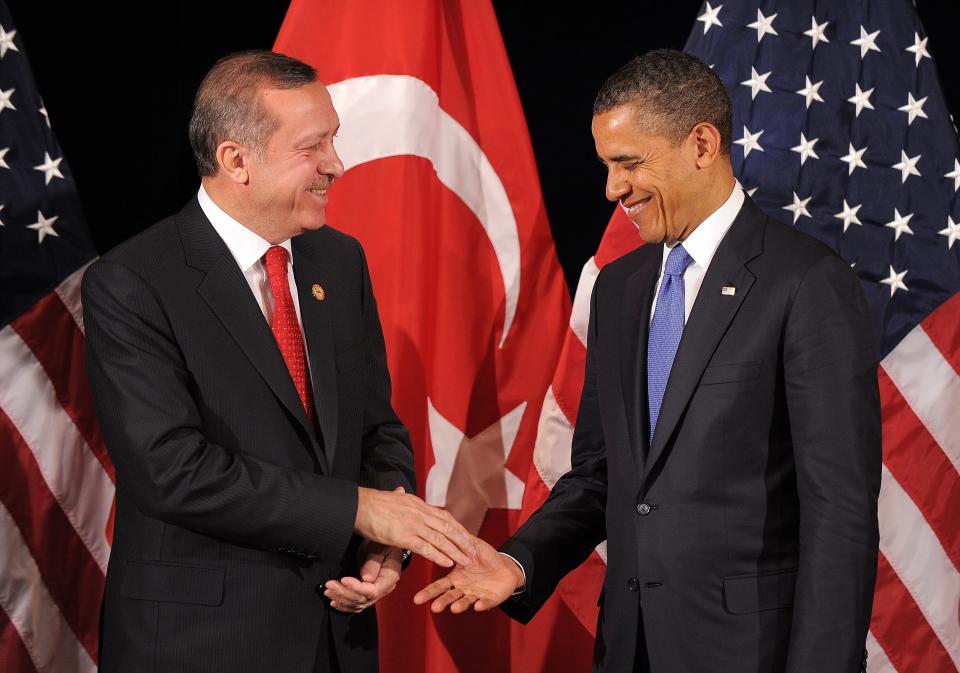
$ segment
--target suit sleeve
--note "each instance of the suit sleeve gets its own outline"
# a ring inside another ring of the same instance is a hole
[[[822,259],[809,270],[798,289],[786,323],[783,348],[784,381],[795,458],[800,511],[799,560],[787,673],[814,671],[846,673],[860,669],[872,606],[879,538],[877,512],[881,467],[881,428],[876,351],[866,302],[856,277],[841,259],[831,255]]]
[[[409,493],[415,492],[414,456],[408,432],[397,416],[391,404],[391,381],[387,363],[384,339],[366,260],[361,247],[357,244],[362,266],[363,306],[365,339],[368,343],[369,371],[364,420],[360,485],[381,490],[393,490],[400,485]]]
[[[601,271],[592,295],[584,383],[572,443],[571,470],[558,480],[546,501],[501,549],[522,565],[526,579],[524,591],[502,604],[501,608],[511,617],[526,624],[548,599],[564,576],[585,561],[596,546],[606,538],[605,513],[607,494],[607,460],[601,425],[597,388],[599,336],[596,295],[603,278]]]
[[[95,408],[109,452],[118,472],[118,488],[124,489],[143,513],[168,523],[278,553],[293,543],[317,560],[338,563],[351,540],[357,507],[356,483],[273,465],[207,441],[202,432],[200,416],[190,392],[191,378],[162,306],[148,285],[133,271],[121,263],[102,260],[86,271],[82,291],[86,338],[86,362]]]

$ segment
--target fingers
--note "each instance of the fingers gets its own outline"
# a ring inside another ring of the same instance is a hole
[[[433,613],[441,613],[448,607],[465,599],[464,591],[454,588],[445,592],[433,601],[430,608]]]
[[[431,547],[441,554],[447,559],[451,560],[450,564],[440,564],[446,567],[450,567],[454,562],[461,565],[467,565],[472,561],[467,554],[466,554],[445,535],[428,522],[418,533],[419,537]]]
[[[455,545],[455,551],[460,553],[460,558],[451,555],[459,564],[466,565],[476,557],[476,540],[449,512],[431,507],[425,519],[425,523],[431,528]]]
[[[450,609],[451,613],[456,614],[460,614],[467,611],[468,609],[478,601],[478,597],[471,595],[463,595],[450,603]]]
[[[414,603],[417,605],[422,605],[436,598],[453,587],[451,580],[447,576],[431,583],[419,591],[414,597]]]

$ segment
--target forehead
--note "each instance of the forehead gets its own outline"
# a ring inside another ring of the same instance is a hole
[[[317,81],[300,87],[281,89],[265,87],[258,90],[258,97],[265,110],[277,121],[277,133],[301,133],[314,132],[321,135],[334,132],[339,125],[339,119],[325,86],[321,82]]]
[[[659,129],[655,119],[630,105],[623,105],[593,116],[591,127],[598,154],[603,158],[615,156],[635,150],[674,146],[672,140]]]

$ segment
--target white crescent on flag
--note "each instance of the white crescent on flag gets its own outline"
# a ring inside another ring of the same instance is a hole
[[[520,245],[516,219],[503,183],[483,151],[466,129],[440,107],[438,94],[420,79],[403,75],[375,75],[352,78],[332,84],[328,88],[342,122],[336,147],[346,171],[363,163],[394,156],[413,155],[430,161],[439,180],[459,197],[477,218],[487,235],[495,252],[505,291],[504,324],[499,346],[503,347],[514,319],[520,291],[521,271]]]

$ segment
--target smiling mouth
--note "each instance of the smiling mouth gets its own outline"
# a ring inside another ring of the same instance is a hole
[[[308,187],[307,191],[316,196],[326,196],[328,190],[332,183],[332,181],[328,182],[324,182],[316,183]]]
[[[650,196],[629,205],[623,203],[621,204],[628,216],[635,216],[652,200],[652,196]]]

